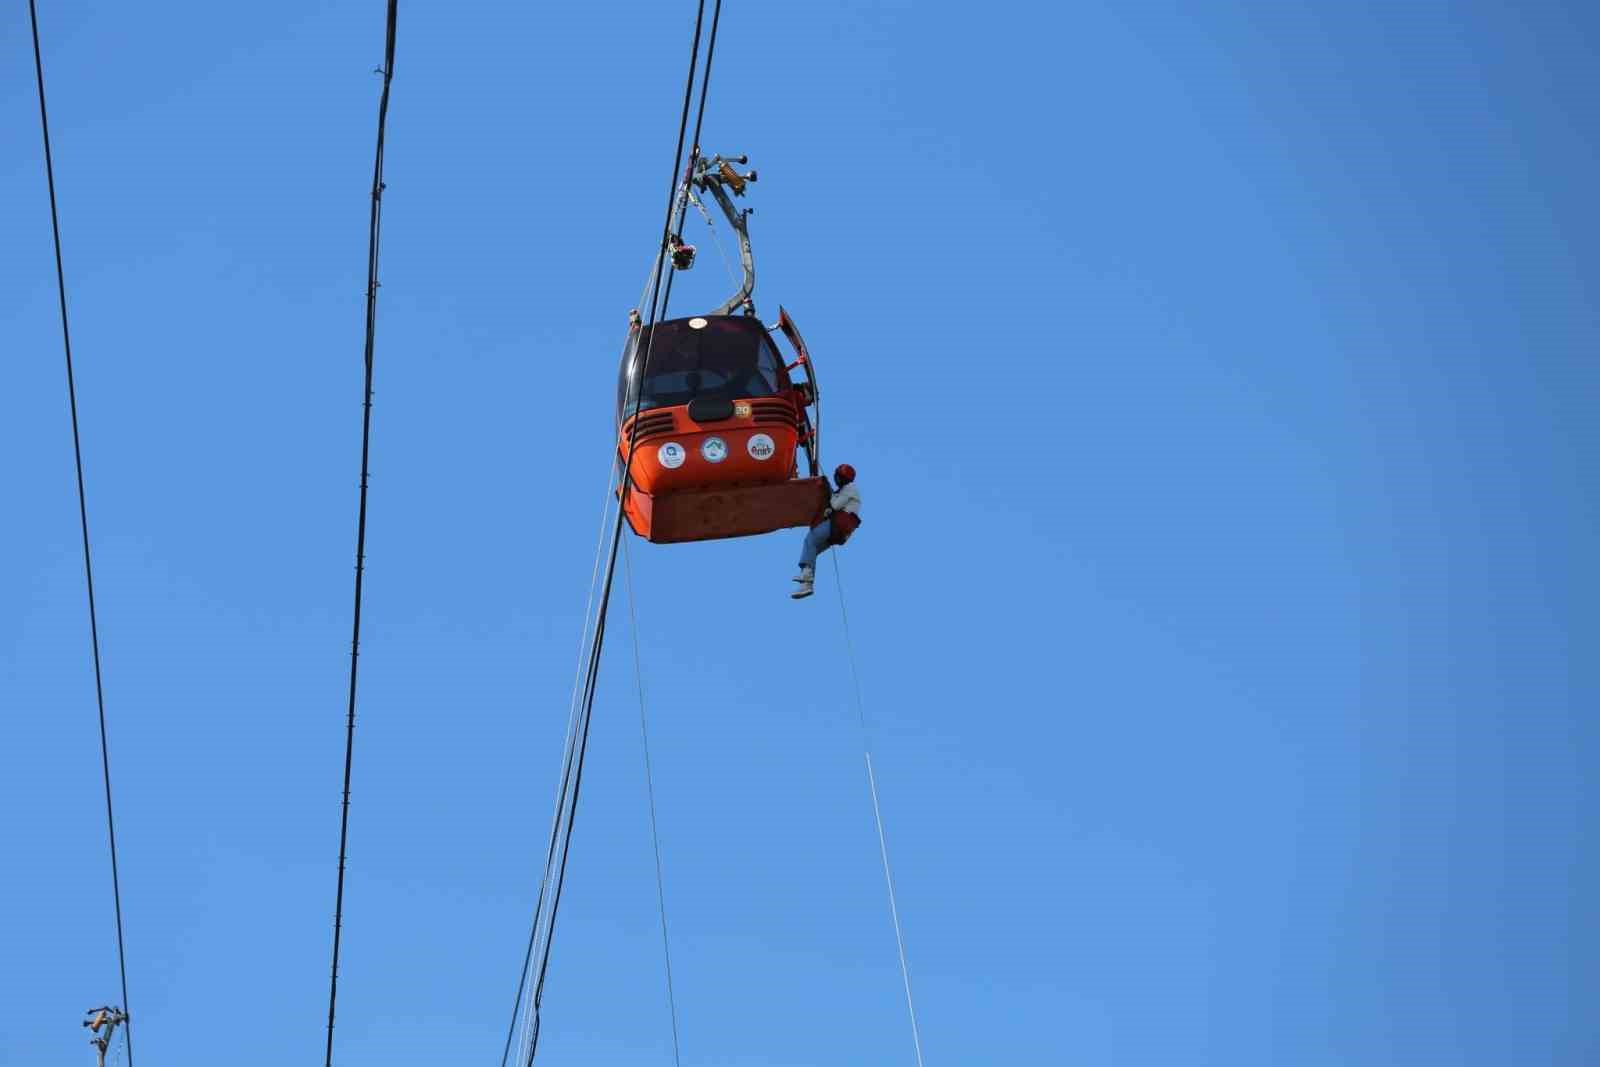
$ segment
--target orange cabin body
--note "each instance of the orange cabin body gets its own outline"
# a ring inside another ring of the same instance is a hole
[[[815,401],[815,390],[802,341],[785,314],[779,321],[802,358],[786,368],[766,328],[752,316],[704,316],[666,321],[631,333],[619,376],[618,463],[633,459],[624,505],[630,528],[656,544],[745,536],[820,522],[829,495],[826,480],[815,476],[815,437],[807,408]],[[811,477],[799,477],[797,461],[802,450],[807,453]],[[804,366],[807,381],[794,384],[788,371]]]

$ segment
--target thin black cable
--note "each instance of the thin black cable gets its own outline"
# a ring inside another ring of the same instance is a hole
[[[48,120],[42,59],[35,0],[29,0],[29,6],[54,246],[60,311],[73,439],[95,682],[111,867],[123,1012],[131,1017],[128,994],[124,932],[109,759],[109,748],[87,514],[85,485],[70,336],[63,258]],[[131,1022],[125,1019],[123,1031],[129,1066],[132,1067]]]
[[[579,677],[575,676],[570,700],[567,731],[563,746],[561,780],[556,797],[558,808],[552,813],[551,840],[541,879],[539,893],[530,926],[530,933],[511,1014],[501,1060],[502,1067],[507,1067],[531,964],[536,945],[556,840],[557,830],[567,790],[567,776],[570,772],[571,751],[576,737],[579,695]],[[580,672],[590,636],[589,629],[603,546],[606,521],[612,501],[614,474],[608,480],[597,537],[589,593],[582,624],[578,652],[578,668]]]
[[[575,678],[569,730],[564,746],[561,776],[551,828],[551,835],[530,931],[501,1061],[502,1067],[507,1067],[519,1017],[528,975],[543,926],[544,908],[560,837],[560,827],[567,808],[574,768],[573,755],[578,738],[581,703],[578,686],[579,680]],[[587,606],[583,633],[580,640],[580,664],[587,644],[589,622]],[[597,541],[595,567],[591,582],[597,578],[601,543]],[[537,1028],[537,1019],[532,1019],[529,1024]],[[603,509],[601,527],[603,533],[605,514]],[[591,608],[593,588],[591,583]]]
[[[528,942],[516,992],[500,1067],[507,1067],[521,1007],[539,929],[538,917],[542,908],[544,891],[541,885],[541,893],[536,905],[534,921],[531,925]]]
[[[374,356],[382,194],[384,189],[383,170],[386,125],[394,63],[398,0],[388,0],[383,81],[378,114],[376,147],[371,196],[364,357],[365,368],[361,458],[351,658],[339,852],[325,1062],[325,1067],[331,1067],[332,1061],[346,861],[357,693],[357,678],[364,570],[364,549],[366,532]]]
[[[567,740],[563,758],[561,781],[557,796],[557,810],[553,819],[544,872],[534,911],[534,915],[514,1003],[501,1063],[503,1067],[507,1065],[530,969],[541,929],[550,874],[560,837],[559,828],[566,808],[573,771],[572,755],[577,738],[577,729],[576,724]]]
[[[690,157],[684,173],[684,185],[686,194],[677,208],[676,218],[673,223],[673,232],[681,235],[688,204],[687,191],[701,153],[700,138],[708,95],[709,84],[720,18],[721,0],[716,0],[704,69],[700,82],[700,97],[693,136],[690,142]],[[672,271],[667,277],[664,304],[669,303],[676,271]]]
[[[625,499],[631,485],[631,469],[638,442],[639,420],[635,417],[630,432],[629,448],[624,466],[618,511],[612,532],[604,584],[602,589],[581,704],[581,718],[571,777],[570,802],[557,808],[569,812],[561,835],[560,860],[555,876],[546,936],[532,996],[532,1035],[526,1063],[531,1065],[536,1054],[540,1028],[540,1007],[553,944],[553,935],[562,895],[581,784],[610,598],[625,514]],[[662,277],[675,213],[684,147],[703,26],[705,0],[699,0],[662,233],[660,241],[649,315],[642,328],[648,331],[645,354],[632,399],[635,404],[649,365],[655,337],[654,326],[668,305],[662,299]]]
[[[696,161],[700,153],[701,143],[700,139],[708,95],[709,85],[720,17],[721,0],[716,0],[703,75],[701,79],[701,91],[693,137],[691,141],[691,168]]]
[[[560,836],[559,830],[566,807],[573,770],[573,754],[578,734],[577,716],[579,709],[575,678],[573,705],[570,711],[574,717],[569,723],[569,736],[565,739],[560,783],[557,794],[557,807],[552,820],[551,835],[530,931],[501,1061],[502,1067],[507,1067],[529,973],[541,929],[550,876]],[[583,633],[580,637],[580,657],[584,646],[583,637],[587,635],[588,617],[586,608]],[[596,567],[598,567],[599,542],[597,541]],[[604,510],[602,516],[602,531],[604,519]]]

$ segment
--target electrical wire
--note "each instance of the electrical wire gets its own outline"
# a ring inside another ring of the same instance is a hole
[[[858,669],[846,609],[839,552],[836,548],[832,553],[843,631],[851,674],[856,712],[862,735],[863,751],[869,788],[896,940],[901,971],[907,1003],[917,1066],[923,1067],[923,1055],[913,996],[904,938],[897,905],[896,895],[871,755],[870,737],[865,716]]]
[[[397,15],[397,0],[388,0],[382,89],[379,104],[370,211],[364,354],[365,370],[355,576],[347,723],[336,894],[325,1061],[325,1067],[331,1067],[340,955],[354,741],[367,512],[375,340],[382,196],[384,190],[383,171],[386,127],[395,54]]]
[[[109,757],[109,747],[88,522],[84,473],[69,325],[68,307],[57,199],[53,173],[53,157],[50,139],[41,49],[35,0],[28,0],[54,247],[60,313],[73,440],[96,694],[117,941],[118,962],[124,1015],[132,1015],[129,1010],[125,942]],[[132,1067],[131,1023],[125,1019],[123,1031],[128,1063]]]

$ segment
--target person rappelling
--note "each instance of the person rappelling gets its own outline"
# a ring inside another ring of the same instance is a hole
[[[831,547],[844,544],[860,525],[861,494],[857,486],[855,469],[850,464],[840,464],[835,470],[833,478],[837,488],[832,494],[822,521],[810,529],[804,538],[799,564],[799,574],[792,580],[799,585],[791,594],[792,599],[802,599],[813,595],[815,563],[817,556]]]

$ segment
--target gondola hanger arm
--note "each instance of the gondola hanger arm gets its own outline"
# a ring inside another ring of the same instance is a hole
[[[730,188],[735,196],[742,196],[748,183],[758,180],[754,170],[741,174],[733,164],[743,165],[749,161],[747,156],[727,157],[717,155],[707,158],[696,157],[690,177],[691,185],[712,195],[738,237],[743,280],[740,287],[731,298],[711,314],[728,315],[741,306],[754,315],[753,295],[755,280],[753,254],[746,221],[754,209],[738,210],[727,193]]]

